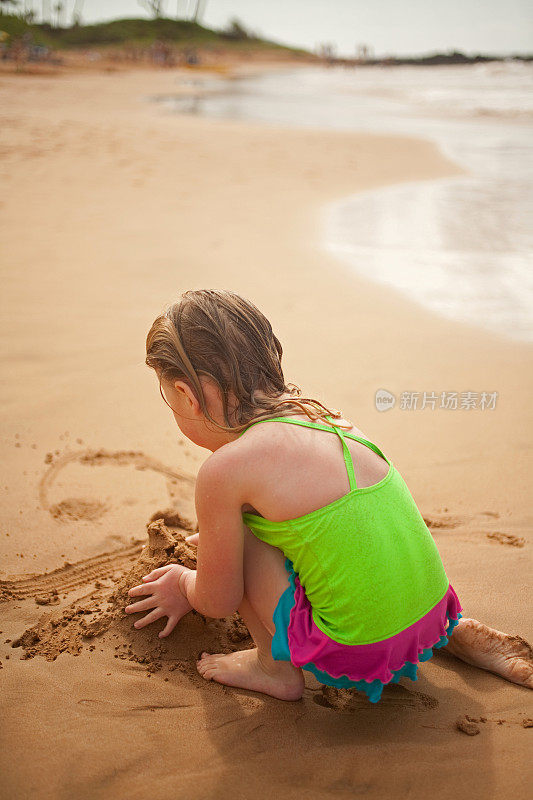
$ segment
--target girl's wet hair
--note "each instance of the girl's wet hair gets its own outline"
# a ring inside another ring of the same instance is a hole
[[[330,424],[324,415],[340,418],[342,413],[327,408],[318,400],[300,397],[301,389],[293,383],[286,384],[281,365],[283,349],[280,342],[273,332],[271,324],[252,302],[229,290],[187,290],[153,322],[146,340],[146,364],[168,381],[184,380],[195,393],[205,416],[217,429],[235,433],[241,432],[253,421],[274,416],[288,416],[303,412],[312,420]],[[225,425],[221,425],[212,418],[208,410],[199,375],[207,376],[218,386],[222,400]],[[233,421],[229,420],[228,393],[231,389],[237,400]],[[280,400],[281,395],[288,393],[293,397]]]

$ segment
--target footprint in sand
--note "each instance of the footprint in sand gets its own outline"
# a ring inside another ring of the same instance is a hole
[[[336,711],[346,713],[356,713],[371,705],[364,694],[354,689],[339,689],[335,687],[323,685],[320,693],[313,696],[313,701],[317,704]],[[385,687],[378,705],[389,708],[393,707],[410,708],[424,711],[436,708],[439,704],[437,699],[423,692],[410,690],[398,684],[393,684]]]
[[[470,517],[447,514],[435,514],[423,516],[424,522],[431,531],[436,530],[441,531],[451,530],[467,524],[477,520],[478,517],[489,517],[493,519],[499,519],[500,515],[496,512],[484,511],[477,514],[471,515]],[[525,544],[525,539],[514,535],[499,531],[485,532],[487,537],[497,543],[517,547],[523,547]]]
[[[434,513],[427,515],[423,515],[424,523],[431,529],[443,530],[452,529],[465,525],[475,520],[479,517],[490,517],[496,519],[500,516],[498,512],[487,511],[483,511],[476,514],[468,515],[456,515],[448,513]]]
[[[522,537],[518,537],[514,535],[498,531],[494,531],[496,532],[487,533],[486,537],[497,542],[497,543],[517,547],[523,547],[525,544],[525,539]]]
[[[457,516],[449,514],[434,514],[422,517],[425,523],[430,530],[435,529],[444,529],[442,530],[452,529],[464,524],[468,519],[465,517]]]

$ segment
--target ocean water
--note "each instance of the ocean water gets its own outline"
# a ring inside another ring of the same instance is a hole
[[[533,342],[533,64],[509,61],[480,64],[430,67],[301,67],[271,74],[235,78],[230,81],[193,76],[189,82],[189,97],[165,96],[156,97],[170,112],[248,120],[263,124],[412,135],[433,140],[448,158],[461,166],[467,174],[436,180],[408,181],[338,199],[324,207],[317,230],[317,244],[354,271],[392,287],[445,317],[464,320],[516,340]]]

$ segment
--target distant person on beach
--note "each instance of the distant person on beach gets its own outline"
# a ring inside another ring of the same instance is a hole
[[[198,547],[196,571],[174,563],[155,569],[128,593],[139,600],[126,607],[126,613],[150,612],[133,624],[139,629],[163,617],[169,618],[159,636],[168,637],[182,617],[192,609],[208,617],[221,618],[239,612],[257,646],[228,654],[202,652],[196,668],[205,679],[260,692],[285,700],[299,700],[305,688],[303,669],[310,671],[324,685],[363,691],[372,703],[379,702],[384,686],[405,677],[416,680],[418,665],[442,648],[468,663],[490,671],[520,685],[533,689],[533,662],[531,646],[519,636],[511,636],[462,615],[462,605],[447,576],[438,549],[400,473],[383,452],[338,411],[302,394],[296,384],[286,384],[281,365],[283,349],[268,320],[252,302],[228,290],[189,290],[154,321],[146,340],[146,364],[156,372],[162,397],[171,409],[179,429],[190,441],[212,452],[198,471],[195,493],[199,532],[186,538]]]

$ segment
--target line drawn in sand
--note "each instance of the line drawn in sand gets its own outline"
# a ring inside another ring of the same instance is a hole
[[[52,488],[63,470],[70,465],[75,464],[91,466],[131,466],[140,471],[149,470],[165,477],[167,490],[170,500],[174,500],[180,489],[191,489],[195,483],[195,477],[180,470],[172,468],[140,451],[109,451],[102,448],[96,450],[88,449],[65,454],[52,463],[39,482],[39,501],[42,508],[48,511],[54,518],[63,521],[83,520],[96,521],[111,509],[110,503],[99,499],[84,497],[68,497],[56,503],[50,503],[49,496]]]
[[[54,518],[66,521],[81,518],[70,514],[75,509],[88,512],[82,515],[85,520],[93,520],[109,509],[109,505],[89,498],[69,498],[56,503],[49,502],[50,491],[65,468],[74,462],[90,466],[110,465],[119,466],[132,465],[139,470],[149,470],[164,475],[171,507],[152,513],[147,525],[161,517],[169,528],[176,528],[191,532],[197,531],[197,525],[183,516],[176,508],[176,497],[181,490],[189,493],[196,480],[193,476],[172,468],[138,451],[108,451],[102,448],[96,450],[87,449],[62,455],[47,469],[39,483],[39,500],[43,510],[48,510]],[[47,573],[31,573],[11,580],[7,579],[0,580],[0,600],[21,599],[34,596],[38,605],[56,605],[59,601],[59,593],[71,592],[98,580],[103,581],[118,577],[137,560],[142,550],[146,537],[144,532],[140,538],[131,537],[131,543],[73,563],[66,560],[62,566]]]

